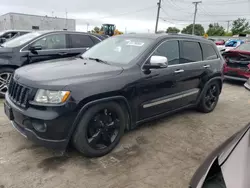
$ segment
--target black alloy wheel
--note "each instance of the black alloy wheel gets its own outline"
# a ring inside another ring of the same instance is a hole
[[[209,112],[213,111],[216,106],[218,102],[221,88],[220,87],[218,82],[214,81],[209,84],[208,85],[205,89],[198,106],[198,110],[205,113],[209,113]]]
[[[218,98],[219,94],[218,87],[217,89],[216,85],[213,84],[212,86],[211,84],[206,93],[205,99],[205,103],[209,109],[213,108],[214,106],[215,105],[216,105]]]
[[[104,102],[106,103],[101,103],[90,107],[83,115],[76,129],[72,140],[75,147],[80,152],[84,155],[88,157],[99,157],[104,155],[112,151],[119,142],[124,132],[125,128],[126,122],[128,122],[126,118],[126,112],[118,103],[114,102]]]
[[[99,150],[104,149],[108,147],[113,143],[117,136],[119,131],[120,126],[120,122],[119,118],[115,112],[108,109],[103,109],[101,110],[95,114],[89,123],[86,137],[89,144],[93,149],[95,149]]]

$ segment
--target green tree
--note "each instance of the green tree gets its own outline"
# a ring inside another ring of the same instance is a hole
[[[238,19],[233,21],[232,25],[232,29],[231,30],[233,34],[233,35],[240,34],[245,34],[250,32],[250,26],[248,21],[244,18],[238,18]]]
[[[200,24],[195,24],[195,32],[194,34],[199,36],[203,36],[205,33],[204,27]],[[183,31],[182,29],[181,33],[188,34],[192,34],[192,32],[193,24],[188,25],[187,27],[183,28]]]
[[[232,32],[225,32],[225,36],[233,36]]]
[[[100,28],[98,27],[94,27],[94,29],[90,32],[93,33],[99,33],[100,32]]]
[[[207,31],[208,36],[223,36],[225,33],[225,29],[217,23],[213,23],[215,24],[209,24],[209,27]]]
[[[180,31],[178,28],[174,27],[168,27],[166,31],[166,33],[179,33]]]

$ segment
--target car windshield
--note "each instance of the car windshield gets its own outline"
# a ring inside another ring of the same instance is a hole
[[[4,43],[4,44],[1,45],[4,47],[16,47],[21,45],[41,35],[42,33],[37,32],[33,32],[31,33],[25,34],[19,37],[13,39]]]
[[[96,45],[87,51],[81,56],[84,58],[92,58],[99,59],[106,62],[125,65],[128,64],[142,53],[145,51],[152,41],[152,39],[142,38],[126,37],[122,36],[124,37],[111,37]]]
[[[244,51],[249,51],[250,53],[250,43],[246,43],[242,44],[235,49],[239,50]]]

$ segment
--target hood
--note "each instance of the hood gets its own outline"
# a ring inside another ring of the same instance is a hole
[[[250,124],[249,124],[243,128],[243,129],[236,133],[227,140],[211,153],[204,162],[198,169],[192,179],[190,183],[190,188],[205,188],[210,187],[233,188],[237,187],[238,188],[250,188],[250,182],[248,177],[250,176]]]
[[[52,86],[59,89],[68,85],[73,84],[82,83],[95,80],[102,79],[116,75],[121,73],[123,69],[119,67],[94,61],[95,60],[88,60],[77,58],[68,58],[64,59],[43,62],[26,66],[25,66],[16,70],[14,77],[19,82],[25,85],[36,88],[40,87],[41,88],[48,89]]]

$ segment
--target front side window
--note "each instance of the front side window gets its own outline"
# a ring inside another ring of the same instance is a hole
[[[153,41],[152,39],[144,38],[140,38],[125,36],[127,37],[121,36],[117,36],[115,37],[111,37],[97,44],[91,48],[82,55],[83,58],[97,58],[107,62],[112,63],[119,65],[124,65],[128,64],[134,59],[141,55],[148,47]]]
[[[19,37],[13,39],[4,43],[5,44],[2,44],[3,47],[7,47],[8,48],[20,46],[26,43],[27,42],[28,42],[41,35],[42,33],[35,32],[31,32],[31,33],[26,34]]]
[[[32,46],[41,46],[42,48],[42,50],[53,49],[62,49],[66,48],[66,35],[64,34],[52,34],[54,35],[49,35],[42,38],[32,44]]]
[[[167,41],[163,43],[155,50],[155,51],[153,55],[159,56],[163,56],[167,58],[168,60],[168,64],[170,65],[179,64],[180,62],[179,63],[180,58],[179,53],[179,42],[177,41]]]
[[[217,59],[218,57],[218,56],[212,45],[201,43],[201,45],[203,53],[203,60],[208,60]]]
[[[92,40],[88,35],[78,34],[70,34],[70,36],[72,44],[72,48],[81,48],[92,47],[94,44]]]
[[[202,61],[202,53],[200,45],[198,42],[188,41],[182,41],[181,50],[181,63],[185,63],[194,62]]]

